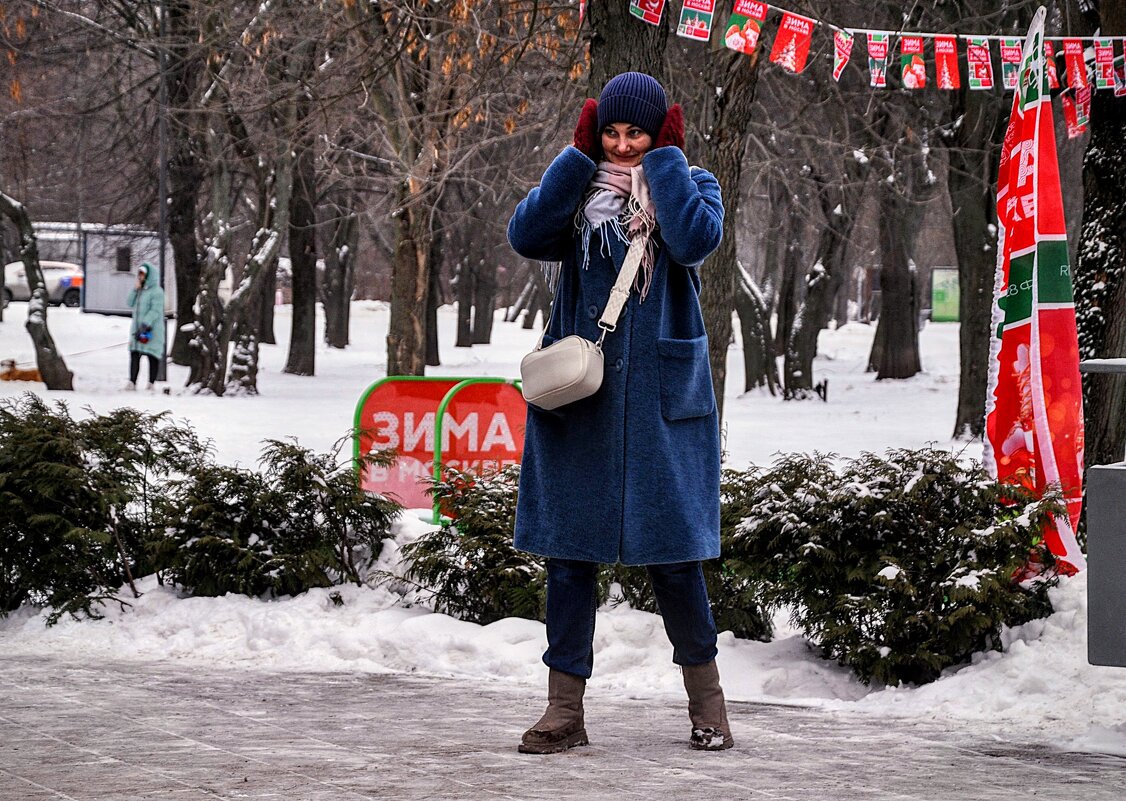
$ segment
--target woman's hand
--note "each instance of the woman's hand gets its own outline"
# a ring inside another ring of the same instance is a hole
[[[682,106],[675,104],[669,108],[662,125],[654,142],[654,149],[667,146],[674,146],[684,150],[685,142],[684,124]]]
[[[582,108],[574,134],[574,147],[582,152],[597,163],[601,158],[600,133],[598,126],[598,105],[595,99],[587,99]]]

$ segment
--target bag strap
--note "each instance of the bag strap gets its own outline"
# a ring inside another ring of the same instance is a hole
[[[598,322],[601,333],[595,345],[600,349],[607,333],[614,331],[623,309],[629,297],[630,292],[645,251],[649,236],[637,236],[630,244],[602,315]],[[543,340],[552,315],[559,286],[557,282],[556,292],[552,299],[544,327],[535,349],[540,350],[543,346]],[[561,275],[558,280],[563,280]]]

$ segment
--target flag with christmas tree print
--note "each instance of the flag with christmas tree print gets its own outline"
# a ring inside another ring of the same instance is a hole
[[[948,90],[960,89],[960,74],[957,51],[956,38],[952,36],[938,36],[934,38],[936,82],[939,89]]]
[[[1084,442],[1078,343],[1050,95],[1042,49],[1045,9],[1037,10],[1023,47],[1019,81],[1002,147],[997,188],[998,262],[995,283],[986,414],[985,466],[997,479],[1022,484],[1041,493],[1050,486],[1061,487],[1067,509],[1044,534],[1045,543],[1067,571],[1083,570],[1085,561],[1074,534],[1081,510]]]
[[[833,75],[834,80],[839,82],[841,76],[850,59],[852,49],[854,41],[854,36],[849,32],[842,30],[837,30],[834,34],[834,41],[835,53]]]
[[[735,0],[733,11],[729,19],[728,24],[724,37],[725,44],[728,48],[751,56],[756,49],[768,9],[768,4],[751,0]]]
[[[770,61],[793,73],[801,73],[805,68],[810,46],[813,28],[815,21],[790,12],[785,12],[771,51]]]
[[[919,36],[901,36],[900,41],[901,63],[901,78],[903,87],[907,89],[923,89],[926,85],[926,69],[923,52],[923,38]]]
[[[993,74],[989,42],[988,38],[970,37],[967,43],[967,61],[969,80],[969,89],[974,90],[987,90],[993,88]]]
[[[677,27],[677,36],[703,41],[710,40],[712,21],[715,8],[715,0],[684,0],[679,23]]]
[[[1069,139],[1077,138],[1086,132],[1086,126],[1079,123],[1077,111],[1075,102],[1071,95],[1070,89],[1067,94],[1063,94],[1061,98],[1065,122]]]
[[[886,87],[886,67],[888,55],[889,33],[868,33],[867,38],[868,62],[870,74],[870,86],[876,88]]]
[[[1076,88],[1088,85],[1087,71],[1084,60],[1082,39],[1066,38],[1063,42],[1066,68],[1069,86]]]
[[[1100,38],[1094,41],[1095,59],[1095,81],[1097,89],[1114,89],[1114,39]]]
[[[634,16],[650,24],[655,26],[660,24],[661,18],[666,0],[631,0],[630,13]]]
[[[1006,91],[1016,89],[1021,63],[1021,40],[1017,38],[1002,38],[1001,43],[1001,55],[1003,86]]]
[[[1048,75],[1049,89],[1056,89],[1060,88],[1058,73],[1055,57],[1054,46],[1052,42],[1046,40],[1044,44],[1045,49],[1046,69]]]

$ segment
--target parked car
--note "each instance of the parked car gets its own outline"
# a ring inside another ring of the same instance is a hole
[[[47,288],[49,302],[54,305],[64,305],[68,307],[78,307],[81,303],[81,295],[83,284],[83,273],[79,265],[69,262],[41,261],[40,265]],[[5,307],[11,300],[26,301],[30,299],[30,288],[22,261],[6,264],[4,271],[4,283],[3,300]]]

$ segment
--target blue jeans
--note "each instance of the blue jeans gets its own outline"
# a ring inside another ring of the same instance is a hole
[[[549,558],[546,565],[548,575],[546,613],[548,648],[542,659],[548,667],[585,678],[591,677],[593,662],[593,644],[597,598],[598,563]],[[651,582],[667,635],[673,646],[673,662],[681,666],[705,664],[715,659],[717,635],[700,562],[647,565]]]

